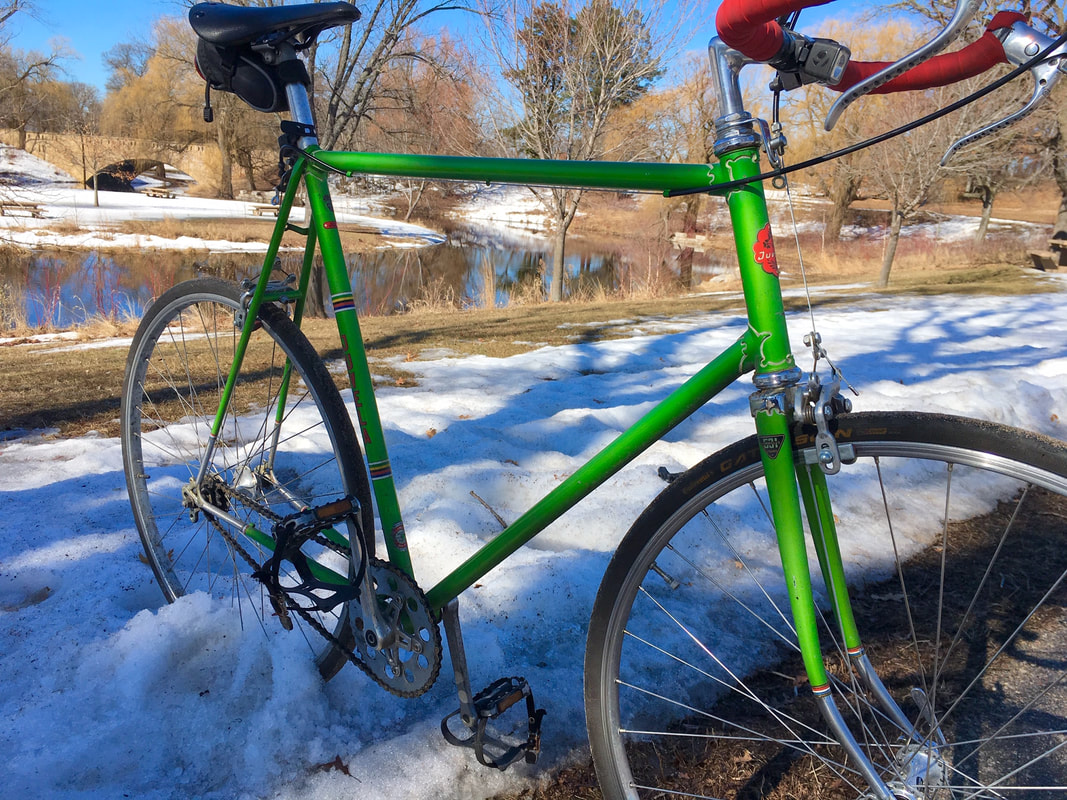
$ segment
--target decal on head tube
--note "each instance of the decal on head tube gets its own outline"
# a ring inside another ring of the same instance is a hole
[[[784,435],[779,434],[777,435],[763,435],[759,436],[759,442],[762,449],[771,460],[775,460],[778,456],[782,448],[785,439]]]
[[[756,263],[762,267],[763,271],[776,277],[780,276],[770,224],[769,222],[757,233],[757,239],[753,247],[753,251]]]

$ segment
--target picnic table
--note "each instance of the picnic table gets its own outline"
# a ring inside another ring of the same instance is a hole
[[[256,216],[262,216],[266,214],[278,216],[279,206],[263,203],[252,204],[252,214]]]
[[[1056,270],[1060,267],[1067,267],[1067,238],[1050,238],[1048,242],[1048,251],[1031,251],[1029,255],[1035,268],[1042,271]]]
[[[1058,266],[1067,266],[1067,238],[1051,238],[1048,243],[1049,249],[1057,256],[1058,262]]]
[[[44,210],[38,203],[25,201],[5,200],[0,200],[0,215],[6,216],[16,212],[28,214],[36,218],[42,218],[44,215]]]
[[[173,199],[177,195],[165,188],[153,187],[145,189],[142,193],[147,196],[156,198],[169,199]]]

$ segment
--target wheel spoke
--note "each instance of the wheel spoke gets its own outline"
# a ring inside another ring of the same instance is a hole
[[[714,455],[668,487],[633,526],[609,566],[592,614],[586,667],[588,724],[598,776],[607,794],[625,797],[777,797],[802,792],[859,799],[867,796],[865,773],[926,800],[1062,796],[1067,785],[1067,634],[1060,611],[1067,598],[1067,445],[1002,427],[941,416],[860,414],[847,417],[838,436],[856,455],[827,481],[835,535],[820,536],[820,558],[840,545],[852,614],[862,637],[863,650],[846,648],[842,614],[830,604],[844,592],[826,577],[827,595],[814,598],[831,696],[868,767],[826,736],[827,727],[805,681],[776,547],[756,443],[749,439]]]
[[[251,574],[273,555],[271,549],[242,535],[248,526],[270,536],[277,519],[340,497],[353,496],[360,502],[362,529],[373,531],[368,478],[351,422],[329,374],[314,350],[279,307],[268,304],[262,308],[223,415],[217,440],[209,438],[242,332],[233,320],[243,307],[237,286],[203,277],[168,291],[149,309],[135,337],[123,395],[123,458],[136,519],[148,559],[169,600],[200,590],[235,607],[243,630],[251,625],[267,632],[277,625],[269,590]],[[305,608],[313,626],[291,617],[326,678],[331,676],[348,660],[343,650],[313,627],[319,626],[346,648],[352,637],[343,603],[330,611]],[[297,588],[307,584],[287,559],[280,564],[281,587]],[[327,547],[312,539],[301,547],[306,558],[320,561]],[[207,516],[206,506],[227,512],[217,518]],[[373,554],[369,538],[361,550]]]

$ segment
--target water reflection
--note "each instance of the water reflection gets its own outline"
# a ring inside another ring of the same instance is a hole
[[[22,324],[33,328],[49,327],[66,328],[100,317],[117,320],[138,317],[151,300],[179,282],[205,273],[231,278],[247,274],[255,267],[247,255],[224,254],[209,256],[201,252],[135,251],[106,253],[70,250],[15,251],[5,250],[0,256],[0,324],[5,331]]]
[[[20,323],[33,327],[68,327],[96,317],[119,319],[139,316],[148,303],[175,283],[204,274],[239,280],[257,272],[263,256],[239,253],[207,254],[202,252],[130,251],[108,253],[72,251],[7,252],[0,261],[0,320],[5,331]],[[550,245],[534,236],[504,235],[498,230],[465,227],[449,230],[446,243],[430,247],[385,249],[349,256],[350,271],[361,314],[388,314],[420,306],[450,307],[503,306],[515,301],[530,302],[542,299],[551,260]],[[596,296],[631,290],[654,281],[677,281],[676,251],[656,240],[601,242],[572,238],[568,242],[564,296]],[[700,253],[693,267],[696,274],[714,272],[716,266]],[[290,254],[282,257],[282,270],[297,272],[301,256]]]

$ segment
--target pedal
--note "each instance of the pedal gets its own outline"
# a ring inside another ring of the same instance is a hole
[[[357,598],[366,565],[365,557],[361,558],[355,579],[346,585],[323,581],[317,577],[308,558],[301,550],[308,540],[351,519],[356,526],[360,525],[358,501],[349,495],[329,503],[292,514],[276,522],[273,529],[275,544],[274,553],[251,575],[267,587],[272,605],[284,628],[291,631],[293,624],[287,612],[296,609],[306,611],[329,611],[341,604]],[[282,586],[280,578],[282,563],[287,561],[293,566],[301,583]],[[306,605],[295,605],[296,596],[302,597]]]
[[[449,721],[456,717],[463,717],[462,709],[458,709],[442,719],[441,728],[443,736],[450,744],[473,748],[480,764],[503,771],[521,759],[530,764],[535,764],[540,753],[541,741],[540,727],[546,710],[536,708],[532,692],[527,681],[520,677],[500,678],[474,697],[472,702],[473,720],[462,720],[472,734],[466,738],[461,738],[452,733],[449,727]],[[491,734],[488,730],[489,721],[498,718],[524,698],[526,702],[527,726],[527,736],[525,742],[509,743]]]
[[[472,697],[469,674],[459,621],[457,600],[453,599],[442,610],[442,617],[452,661],[460,708],[445,717],[441,724],[442,735],[452,745],[472,748],[478,760],[482,765],[503,771],[522,758],[529,764],[536,763],[541,748],[541,723],[546,713],[544,709],[537,709],[528,682],[519,676],[499,679]],[[527,718],[526,741],[508,743],[489,732],[487,723],[499,717],[524,699]],[[449,722],[457,716],[471,734],[463,738],[454,734],[449,727]]]

